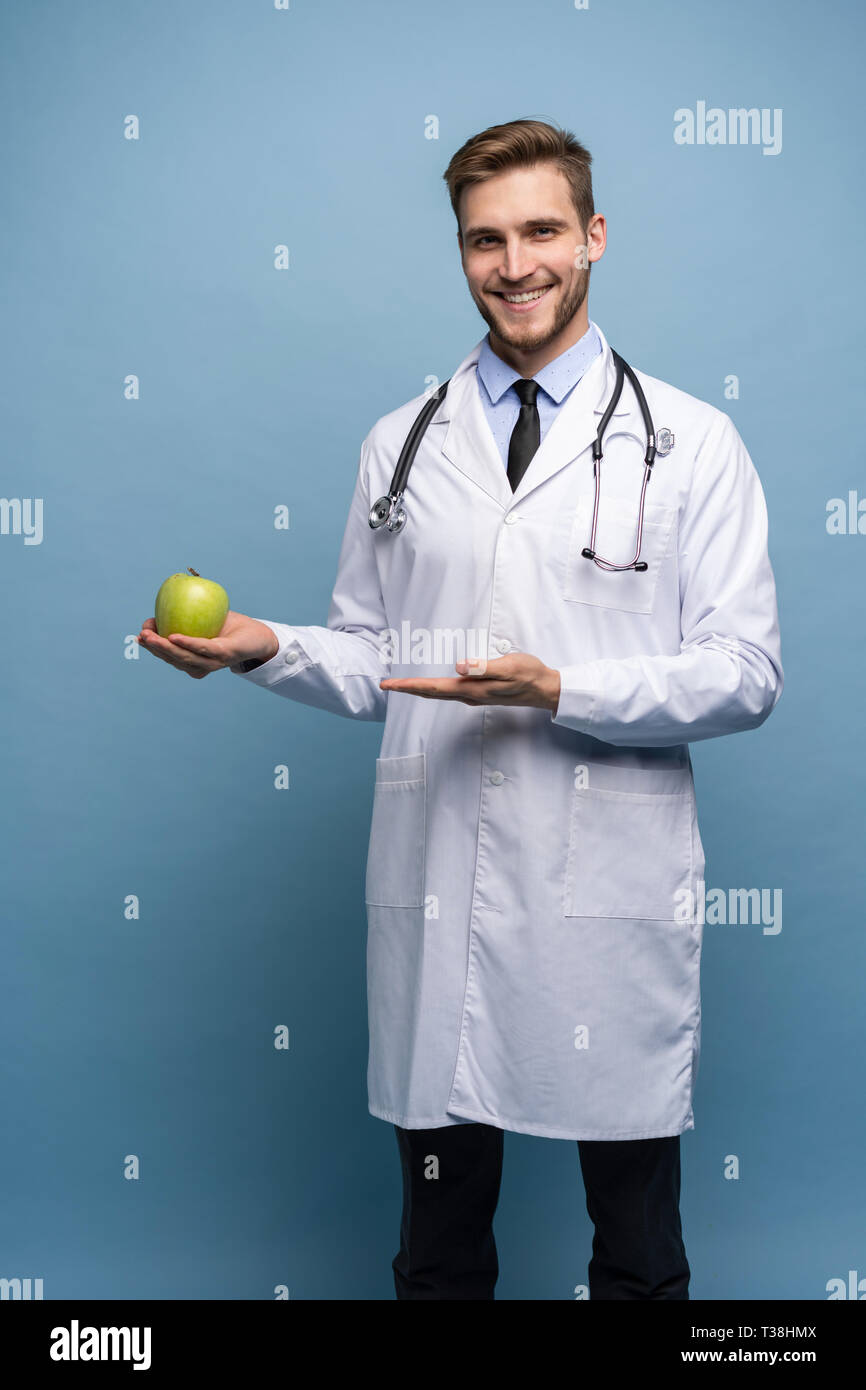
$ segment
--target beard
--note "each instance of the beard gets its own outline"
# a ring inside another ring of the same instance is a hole
[[[548,329],[534,329],[522,326],[520,322],[509,323],[494,314],[485,300],[472,296],[478,310],[490,330],[492,340],[497,337],[508,346],[523,352],[536,351],[545,347],[563,331],[582,307],[588,292],[590,270],[578,269],[572,287],[559,301],[555,311],[552,326]]]

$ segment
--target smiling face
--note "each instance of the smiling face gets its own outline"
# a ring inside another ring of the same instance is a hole
[[[549,162],[503,172],[467,187],[461,197],[459,242],[463,267],[472,298],[490,329],[491,348],[528,377],[581,338],[588,328],[587,295],[590,273],[583,261],[595,262],[605,250],[605,218],[595,213],[584,233],[575,209],[568,180],[555,164]]]

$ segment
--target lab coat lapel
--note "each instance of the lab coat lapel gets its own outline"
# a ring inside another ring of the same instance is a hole
[[[454,373],[445,398],[430,424],[448,424],[442,450],[446,459],[507,510],[513,502],[519,502],[563,468],[577,459],[592,443],[615,384],[615,366],[609,344],[596,324],[603,348],[555,416],[517,489],[513,493],[482,405],[476,377],[476,367],[483,340],[479,342]],[[615,433],[628,432],[643,442],[645,435],[642,416],[627,379],[619,402],[608,425],[605,440]]]
[[[431,426],[447,423],[448,428],[441,448],[444,457],[505,509],[510,505],[513,495],[498,449],[484,411],[476,378],[476,367],[483,339],[463,361],[452,376],[445,398],[431,422]]]

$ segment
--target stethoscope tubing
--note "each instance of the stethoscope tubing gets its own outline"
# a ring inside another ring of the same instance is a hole
[[[646,490],[657,452],[654,426],[645,395],[633,370],[615,349],[611,349],[616,368],[615,386],[602,418],[592,450],[595,488],[590,544],[582,549],[581,554],[593,560],[598,567],[606,571],[647,570],[647,563],[640,561],[643,529]],[[595,548],[600,498],[604,433],[621,396],[626,375],[633,388],[643,416],[647,442],[639,505],[635,555],[629,563],[615,563],[598,555]],[[399,533],[405,524],[406,514],[402,502],[411,468],[428,424],[444,398],[450,379],[443,382],[425,403],[415,420],[405,440],[393,474],[388,494],[374,502],[369,515],[369,524],[374,530],[386,525],[392,533]]]
[[[611,349],[616,367],[616,380],[613,393],[600,423],[596,439],[593,444],[593,463],[595,490],[590,544],[581,551],[582,555],[593,560],[599,568],[612,572],[633,569],[640,572],[647,571],[647,564],[639,559],[641,551],[646,489],[656,457],[656,444],[654,426],[645,395],[633,370],[615,349]],[[602,441],[606,427],[621,396],[625,375],[627,375],[637,398],[644,420],[647,442],[639,506],[635,555],[629,563],[614,563],[596,553],[596,537],[601,485],[601,464],[603,453]]]

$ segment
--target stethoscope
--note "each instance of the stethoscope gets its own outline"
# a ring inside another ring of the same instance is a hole
[[[647,571],[647,563],[640,560],[646,489],[657,454],[664,457],[674,445],[674,436],[669,429],[660,430],[657,441],[652,419],[644,393],[633,370],[615,350],[611,349],[616,368],[615,386],[602,418],[593,447],[595,494],[589,546],[583,548],[580,554],[594,561],[599,568],[609,571]],[[595,549],[601,482],[602,443],[605,430],[621,396],[625,374],[629,378],[642,412],[647,441],[639,506],[635,556],[630,562],[622,565],[602,558]],[[375,530],[386,524],[389,531],[396,534],[402,530],[407,520],[403,499],[410,470],[427,425],[444,398],[450,381],[445,381],[425,404],[412,426],[402,448],[390,485],[389,493],[374,502],[369,515],[369,526]]]

